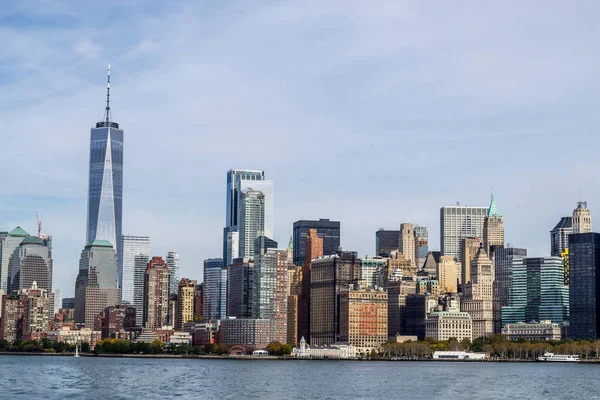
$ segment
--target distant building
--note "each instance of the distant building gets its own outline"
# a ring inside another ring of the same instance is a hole
[[[455,338],[459,341],[466,339],[473,340],[473,325],[471,316],[468,312],[450,311],[436,311],[429,314],[425,322],[426,328],[426,337],[429,337],[437,341],[445,341],[451,338]]]
[[[400,232],[399,230],[385,230],[382,228],[376,232],[376,255],[382,257],[389,257],[393,251],[399,250]]]
[[[595,233],[570,234],[569,242],[570,277],[569,292],[569,337],[576,339],[600,339],[600,312],[598,308],[600,301],[600,233]]]
[[[27,296],[24,294],[20,294],[16,292],[2,296],[2,312],[0,320],[0,340],[6,340],[10,343],[22,338],[24,332],[26,332]]]
[[[13,255],[18,255],[18,248],[22,241],[30,235],[20,227],[17,227],[9,232],[0,232],[0,289],[6,293],[8,292],[9,269]]]
[[[149,236],[142,236],[122,235],[121,242],[122,255],[119,260],[119,270],[118,274],[121,291],[121,303],[132,305],[136,310],[136,322],[137,326],[142,326],[143,322],[144,288],[144,281],[145,273],[149,259],[151,240]]]
[[[441,223],[440,232],[440,237],[441,255],[453,256],[460,261],[462,255],[461,242],[463,238],[482,238],[483,234],[484,222],[488,212],[488,207],[450,206],[441,207],[440,214],[440,219]]]
[[[405,317],[406,321],[404,335],[413,335],[419,340],[424,340],[426,336],[426,331],[425,322],[430,311],[432,309],[437,305],[437,296],[432,296],[424,294],[411,294],[406,297]]]
[[[309,346],[306,342],[304,338],[301,338],[300,347],[296,348],[293,348],[291,356],[299,358],[320,359],[352,359],[356,358],[357,349],[353,345],[346,343],[336,343],[326,346]]]
[[[576,208],[573,212],[572,221],[572,228],[574,234],[583,233],[588,233],[592,232],[592,223],[590,211],[587,207],[587,202],[583,201],[579,201]]]
[[[483,234],[484,246],[489,257],[493,260],[495,249],[504,247],[504,228],[502,216],[496,205],[494,192],[492,192],[490,205],[486,216],[484,220],[484,230]]]
[[[540,257],[538,258],[513,258],[511,263],[512,275],[512,285],[509,292],[509,305],[502,307],[502,325],[533,321],[548,320],[561,324],[569,319],[569,289],[564,284],[563,266],[561,257]]]
[[[388,295],[386,291],[367,288],[360,290],[351,290],[345,291],[340,294],[340,341],[347,342],[356,347],[359,352],[367,353],[373,350],[378,350],[388,339]]]
[[[298,331],[298,337],[310,340],[311,328],[311,289],[312,261],[324,255],[324,239],[319,237],[316,229],[309,229],[306,237],[297,241],[304,244],[305,248],[301,258],[304,261],[302,271],[301,293],[299,300]],[[301,238],[300,224],[297,231],[295,223],[294,233],[295,243],[297,238]],[[294,251],[296,251],[296,244],[294,244]],[[293,259],[296,260],[296,255]]]
[[[78,344],[86,343],[90,344],[90,348],[93,350],[96,344],[101,338],[101,331],[95,331],[91,328],[86,328],[75,330],[68,327],[63,327],[52,331],[48,331],[46,337],[52,342],[59,342],[64,343],[70,346],[74,346]]]
[[[289,295],[287,299],[287,338],[286,343],[291,345],[295,345],[298,343],[298,339],[297,335],[298,331],[298,295]]]
[[[240,193],[240,209],[239,246],[240,244],[239,257],[252,258],[254,255],[254,244],[257,237],[264,234],[265,202],[265,194],[258,190],[248,189]]]
[[[306,239],[309,235],[309,231],[312,229],[316,230],[316,236],[323,240],[323,251],[322,255],[336,255],[340,245],[340,222],[327,219],[321,219],[317,220],[300,220],[293,223],[293,261],[295,265],[305,265],[305,243]]]
[[[226,317],[227,305],[227,269],[225,269],[221,257],[214,259],[209,259],[204,261],[203,280],[204,288],[203,315],[205,319],[220,319]]]
[[[528,340],[532,341],[547,340],[552,340],[561,341],[561,327],[560,325],[549,320],[543,320],[539,322],[528,323],[520,322],[512,324],[506,324],[502,329],[502,334],[506,336],[510,340]]]
[[[569,247],[568,242],[568,237],[573,231],[572,220],[574,219],[571,217],[562,217],[555,227],[550,231],[551,243],[551,249],[550,256],[559,256]]]
[[[203,315],[203,300],[204,296],[203,283],[199,283],[201,284],[196,284],[194,295],[194,320],[198,320],[202,319]]]
[[[388,262],[388,258],[378,257],[368,257],[362,259],[361,264],[360,279],[365,282],[368,287],[374,288],[379,286],[378,277],[379,272],[387,268]]]
[[[461,284],[461,289],[463,293],[467,285],[470,280],[470,270],[471,262],[475,257],[481,246],[485,246],[483,240],[478,237],[476,238],[465,238],[461,239],[461,272],[459,277]]]
[[[415,239],[415,257],[418,269],[422,269],[424,263],[429,251],[428,240],[428,228],[425,226],[421,226],[417,225],[414,227]]]
[[[38,287],[52,293],[52,274],[53,270],[52,251],[52,242],[51,237],[38,238],[34,236],[30,236],[23,239],[12,255],[9,267],[9,292],[30,288],[35,281]]]
[[[118,288],[117,263],[115,251],[112,244],[105,240],[95,240],[87,245],[82,252],[79,265],[79,273],[76,280],[75,291],[75,323],[84,323],[87,328],[93,328],[95,318],[104,308],[115,305],[120,303],[120,291]]]
[[[385,285],[385,281],[389,281],[398,280],[404,278],[408,279],[415,277],[417,272],[415,267],[411,260],[405,257],[402,253],[398,251],[394,251],[387,260],[387,268],[386,273],[384,277],[384,282],[377,282],[381,285]]]
[[[460,266],[455,260],[453,256],[441,256],[438,265],[437,275],[440,291],[440,292],[445,293],[457,293],[457,283],[458,279],[457,277]]]
[[[461,311],[470,313],[472,321],[472,340],[482,337],[492,336],[494,332],[493,315],[493,292],[494,270],[493,262],[491,261],[482,245],[474,258],[471,262],[470,279],[465,288],[462,302],[461,303]]]
[[[153,329],[158,329],[168,324],[169,304],[169,288],[170,276],[167,264],[160,256],[154,256],[148,263],[145,275],[144,294],[144,328]]]
[[[254,263],[253,259],[243,258],[237,258],[228,266],[227,293],[227,316],[239,318],[252,318],[252,301],[253,279]]]
[[[384,288],[387,292],[388,296],[388,305],[387,309],[388,313],[388,336],[393,336],[397,334],[404,335],[407,333],[406,322],[406,302],[407,296],[416,293],[416,282],[410,278],[406,280],[392,281],[388,282]]]
[[[196,282],[187,278],[182,278],[178,286],[178,292],[176,305],[175,324],[175,329],[179,330],[183,329],[184,324],[194,320],[194,298]]]
[[[437,251],[430,251],[427,256],[423,265],[423,273],[428,276],[437,276],[438,265],[440,261],[441,253]]]
[[[136,309],[132,306],[124,304],[118,304],[118,305],[107,307],[99,314],[96,325],[94,328],[95,331],[101,331],[101,339],[112,338],[130,339],[130,333],[136,326]]]
[[[414,229],[412,224],[408,223],[402,223],[400,226],[400,241],[399,243],[400,247],[400,251],[405,257],[411,261],[412,265],[416,266],[415,234]]]
[[[169,294],[178,294],[178,286],[180,282],[179,274],[180,262],[180,256],[177,252],[172,251],[168,252],[165,260],[169,270],[170,277],[169,288]]]
[[[230,345],[247,345],[256,348],[265,348],[269,343],[273,341],[271,325],[271,320],[267,319],[245,319],[227,318],[220,320],[219,339],[219,343]]]
[[[527,249],[507,247],[509,248],[500,248],[495,251],[494,256],[494,268],[495,272],[494,291],[494,333],[500,333],[502,329],[502,307],[509,305],[510,293],[513,283],[513,261],[517,258],[523,258],[527,257]]]
[[[65,309],[74,309],[75,307],[75,299],[74,297],[72,298],[63,298],[62,301],[62,308]]]

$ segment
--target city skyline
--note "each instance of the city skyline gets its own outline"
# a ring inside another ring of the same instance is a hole
[[[413,39],[407,45],[428,62],[442,46],[431,34],[420,36],[419,22],[440,17],[429,12],[389,5],[386,12],[375,10],[368,14],[326,6],[324,16],[293,3],[277,8],[260,5],[260,12],[270,15],[267,28],[250,28],[260,17],[259,10],[229,21],[216,10],[177,5],[161,23],[152,19],[158,11],[150,7],[141,17],[143,22],[179,26],[186,13],[206,11],[217,21],[239,25],[234,32],[221,37],[229,44],[246,35],[250,71],[264,71],[264,80],[230,65],[227,53],[208,53],[209,57],[194,58],[175,41],[176,29],[191,29],[183,36],[196,37],[197,26],[172,28],[163,38],[154,37],[146,26],[125,42],[110,46],[112,35],[125,28],[118,24],[113,32],[100,32],[109,14],[100,10],[91,30],[85,30],[81,9],[36,12],[20,21],[7,21],[8,34],[16,33],[7,52],[20,60],[25,56],[17,46],[28,44],[26,52],[53,58],[39,70],[18,71],[19,61],[6,62],[11,82],[1,97],[9,106],[0,112],[7,132],[13,132],[0,165],[14,172],[4,177],[4,191],[0,198],[0,230],[9,231],[19,225],[28,232],[35,232],[35,211],[39,211],[46,231],[53,236],[54,284],[66,298],[72,294],[85,228],[85,217],[89,137],[84,133],[99,116],[104,96],[106,63],[113,62],[115,119],[127,128],[127,156],[124,161],[123,234],[152,236],[151,255],[181,254],[181,276],[200,278],[204,259],[221,257],[224,175],[229,168],[261,168],[276,185],[274,240],[287,244],[296,220],[327,218],[340,222],[343,249],[375,255],[375,233],[379,228],[396,229],[404,221],[429,227],[430,250],[439,250],[439,208],[456,203],[485,207],[493,184],[506,228],[506,243],[526,249],[532,257],[549,255],[549,231],[575,208],[579,187],[593,214],[600,192],[595,186],[596,172],[587,165],[597,140],[592,134],[597,119],[585,98],[597,88],[590,65],[594,65],[584,49],[590,44],[589,31],[568,29],[560,33],[574,41],[567,45],[551,37],[534,40],[522,34],[522,29],[502,13],[492,18],[481,5],[469,11],[487,17],[485,26],[471,25],[459,30],[460,18],[450,22],[455,29],[445,40],[474,34],[466,54],[473,63],[444,71],[430,68],[416,75],[422,64],[416,59],[401,71],[396,67],[406,52],[383,38],[403,17],[403,11],[417,13],[408,28],[424,42]],[[313,71],[311,61],[302,64],[282,46],[303,23],[292,14],[296,11],[323,28],[332,16],[357,17],[357,22],[340,27],[341,32],[359,32],[342,39],[327,31],[340,58],[324,56],[329,51],[318,45],[309,56],[325,59],[323,68]],[[267,50],[286,55],[269,66],[250,55],[262,37],[280,25],[276,17],[291,25]],[[481,46],[493,46],[499,38],[521,44],[513,61],[501,53],[498,64]],[[567,9],[522,9],[523,14],[543,12],[547,23],[558,24],[575,16]],[[169,47],[173,57],[188,65],[185,70],[158,62],[135,68]],[[473,172],[456,158],[440,156],[452,144],[461,148],[479,168]],[[554,152],[571,132],[586,140],[570,143],[577,160]],[[346,100],[346,80],[330,79],[332,73],[345,70],[351,77],[357,100]],[[371,60],[379,57],[392,68],[371,76],[362,70],[376,67]],[[487,83],[481,88],[459,88],[467,73],[469,77]],[[24,32],[21,25],[33,20],[57,35],[47,35],[39,28]],[[422,108],[437,102],[453,104],[447,112],[436,106],[423,117]],[[211,50],[210,44],[185,42],[197,51]],[[293,64],[302,71],[294,79],[283,72]],[[192,138],[211,139],[203,149],[196,149]],[[60,40],[77,32],[84,32],[66,46]],[[418,95],[407,96],[404,79],[415,79],[408,87]],[[532,146],[545,156],[527,157]],[[243,152],[230,149],[235,141],[246,147]],[[250,138],[263,136],[283,147]],[[360,158],[379,159],[376,168]],[[398,179],[411,191],[395,189]],[[558,106],[567,110],[568,117],[559,117]],[[554,59],[568,51],[570,61]],[[433,151],[430,164],[419,161]],[[208,27],[212,36],[221,34],[215,26]],[[217,76],[212,73],[224,65],[230,66]],[[420,106],[407,108],[406,97]],[[312,142],[319,140],[320,147],[311,153]],[[586,87],[568,78],[577,75]],[[307,105],[306,90],[316,105]],[[2,10],[9,17],[20,9]],[[158,152],[160,163],[147,157]],[[168,108],[161,102],[156,97],[170,100]],[[57,25],[45,18],[59,16]],[[490,155],[498,161],[492,165],[486,162]],[[338,197],[339,187],[349,195]],[[338,49],[359,46],[345,53]],[[324,149],[331,149],[325,164]],[[289,91],[281,89],[289,79]],[[210,78],[216,84],[204,87]],[[254,93],[263,84],[267,89]]]

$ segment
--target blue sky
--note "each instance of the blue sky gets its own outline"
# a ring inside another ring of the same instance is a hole
[[[99,3],[48,0],[35,2],[9,2],[0,9],[0,126],[1,152],[0,229],[9,230],[19,225],[34,234],[36,210],[40,213],[46,231],[54,236],[55,284],[64,296],[72,294],[85,234],[89,128],[103,117],[107,63],[112,67],[112,115],[125,131],[124,233],[151,235],[153,254],[180,251],[183,275],[201,280],[203,259],[221,256],[222,229],[225,221],[225,172],[231,168],[265,169],[267,178],[275,181],[275,239],[286,246],[295,220],[302,218],[330,218],[342,221],[342,246],[363,254],[373,254],[377,228],[396,229],[402,221],[429,226],[431,248],[439,249],[439,207],[456,203],[487,206],[492,186],[505,221],[507,243],[528,249],[533,256],[549,253],[549,230],[575,207],[579,189],[594,215],[599,194],[597,94],[600,90],[597,17],[600,7],[595,1],[454,2],[384,1],[199,1],[191,2],[111,1]]]

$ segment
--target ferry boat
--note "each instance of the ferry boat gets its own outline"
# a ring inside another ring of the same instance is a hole
[[[578,355],[567,355],[557,354],[546,352],[548,353],[544,353],[544,355],[537,358],[537,361],[550,362],[580,362],[580,356]]]

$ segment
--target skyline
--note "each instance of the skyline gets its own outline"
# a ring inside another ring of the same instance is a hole
[[[507,243],[527,249],[531,256],[550,254],[549,231],[576,207],[579,187],[593,214],[599,193],[593,148],[599,141],[592,133],[600,120],[592,108],[599,81],[594,75],[598,62],[589,52],[599,27],[592,25],[596,3],[577,10],[556,4],[542,9],[521,5],[516,22],[500,7],[488,9],[479,4],[469,9],[468,24],[453,7],[442,5],[433,9],[389,4],[377,10],[327,4],[311,9],[300,2],[251,8],[238,4],[240,13],[225,9],[177,3],[172,9],[140,9],[133,5],[91,8],[98,18],[87,20],[81,4],[57,12],[27,10],[25,5],[10,5],[0,12],[7,51],[0,56],[6,72],[0,97],[4,155],[0,165],[5,170],[0,205],[0,229],[9,231],[19,225],[32,235],[36,231],[35,212],[39,211],[46,232],[54,236],[55,283],[65,298],[72,294],[85,232],[89,128],[102,117],[107,63],[113,63],[112,113],[126,132],[123,234],[152,236],[152,255],[181,254],[181,275],[201,280],[202,260],[221,256],[226,171],[232,168],[260,169],[276,184],[275,239],[282,246],[288,243],[294,220],[327,218],[341,222],[341,245],[362,255],[375,253],[375,233],[378,228],[397,229],[402,221],[429,227],[430,249],[439,249],[439,208],[460,201],[462,205],[487,206],[493,185],[504,217]],[[128,26],[127,7],[136,9],[135,30]],[[121,15],[109,33],[103,28],[114,13]],[[437,22],[447,30],[428,32]],[[126,30],[127,40],[113,39]],[[230,144],[239,143],[244,151],[236,151]],[[447,152],[450,145],[462,151]]]

